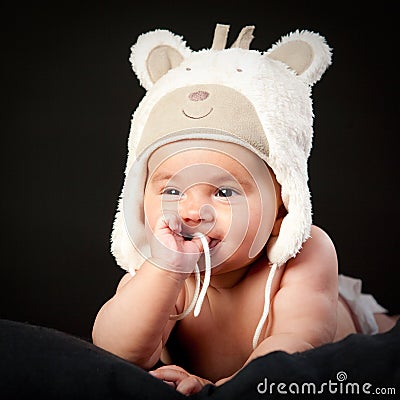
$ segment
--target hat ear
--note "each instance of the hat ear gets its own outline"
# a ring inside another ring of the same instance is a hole
[[[288,66],[305,82],[310,85],[315,84],[321,77],[327,68],[331,63],[331,50],[323,37],[315,33],[308,31],[297,31],[281,38],[274,46],[266,52],[266,56],[275,60],[281,61]]]
[[[130,60],[133,69],[143,87],[147,90],[151,88],[151,86],[171,69],[176,67],[186,58],[191,54],[191,49],[187,47],[185,42],[182,37],[177,36],[166,30],[157,30],[140,35],[135,45],[132,46]]]

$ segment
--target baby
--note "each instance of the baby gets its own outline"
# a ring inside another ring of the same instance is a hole
[[[185,394],[195,393],[208,383],[219,385],[227,381],[253,359],[273,351],[300,352],[342,339],[352,332],[374,333],[388,329],[393,325],[381,315],[385,311],[372,297],[360,294],[360,281],[339,275],[335,247],[326,233],[311,224],[311,210],[307,180],[306,162],[311,145],[312,117],[309,87],[319,78],[330,63],[330,51],[322,38],[309,32],[297,32],[285,38],[266,55],[248,50],[253,27],[244,28],[232,49],[225,50],[227,27],[218,25],[211,50],[190,54],[180,39],[166,31],[156,31],[142,36],[132,50],[132,63],[144,86],[150,90],[135,114],[133,121],[125,186],[113,233],[113,251],[119,263],[129,271],[120,281],[115,295],[99,311],[93,329],[93,340],[95,344],[144,368]],[[152,371],[160,360],[166,365]],[[381,314],[377,323],[373,313]]]

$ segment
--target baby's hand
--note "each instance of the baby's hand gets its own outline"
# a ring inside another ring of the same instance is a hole
[[[203,247],[200,238],[193,238],[189,240],[182,235],[182,225],[179,217],[173,214],[168,214],[160,218],[157,222],[154,228],[154,232],[146,225],[146,232],[150,245],[151,255],[155,263],[161,267],[174,272],[185,273],[192,273],[203,251]]]
[[[208,384],[212,384],[212,382],[194,375],[190,374],[182,368],[175,365],[167,365],[150,372],[150,374],[157,378],[162,380],[166,383],[172,386],[179,392],[185,395],[190,395],[199,392],[204,386]]]

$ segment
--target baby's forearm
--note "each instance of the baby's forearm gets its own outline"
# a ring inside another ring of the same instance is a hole
[[[150,368],[158,361],[162,348],[162,337],[168,323],[172,323],[169,319],[170,314],[174,314],[176,302],[184,281],[181,276],[155,267],[151,262],[146,261],[133,279],[127,283],[102,307],[97,316],[93,329],[93,342],[97,345],[144,368]]]
[[[253,351],[248,359],[242,368],[243,368],[249,363],[253,360],[274,351],[283,351],[288,353],[292,353],[304,351],[308,350],[313,348],[314,346],[306,340],[302,338],[298,335],[292,334],[278,334],[269,337],[259,344],[257,348]],[[228,377],[221,379],[214,384],[219,386],[225,383],[231,379],[238,371],[236,373]]]
[[[305,351],[313,348],[314,347],[310,340],[305,339],[299,335],[290,333],[283,333],[270,336],[262,341],[258,346],[252,353],[246,363],[246,365],[251,361],[256,358],[265,355],[274,351],[282,351],[286,352],[290,354],[292,353]]]

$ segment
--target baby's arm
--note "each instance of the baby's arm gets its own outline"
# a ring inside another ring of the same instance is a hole
[[[301,251],[296,257],[288,262],[282,278],[280,287],[271,305],[270,316],[271,323],[263,339],[249,357],[244,366],[256,358],[274,351],[283,351],[290,353],[305,351],[333,341],[336,332],[337,322],[338,277],[336,252],[333,244],[327,234],[313,225],[311,232],[311,238],[305,242]],[[220,380],[215,384],[220,385],[232,378],[228,377]]]
[[[145,261],[134,277],[126,275],[122,278],[116,293],[101,309],[98,314],[93,329],[93,343],[103,348],[146,369],[151,368],[159,360],[163,346],[174,326],[174,322],[169,319],[171,314],[176,314],[183,310],[185,299],[184,282],[200,256],[201,248],[201,243],[197,238],[186,242],[181,235],[175,233],[170,227],[171,221],[160,220],[156,225],[153,237],[149,237],[152,254],[155,258]],[[176,230],[180,231],[179,225]]]
[[[115,295],[102,307],[97,316],[93,329],[93,343],[103,348],[146,369],[150,368],[159,360],[162,348],[174,325],[174,321],[169,320],[170,314],[176,314],[184,300],[182,288],[185,282],[179,275],[155,267],[150,261],[146,261],[132,278],[128,273],[122,278]]]
[[[281,285],[271,305],[271,326],[265,338],[254,351],[247,362],[255,358],[276,350],[281,350],[291,353],[307,350],[333,341],[336,332],[337,320],[337,306],[338,292],[337,283],[338,277],[336,252],[333,244],[327,234],[313,225],[311,232],[311,238],[305,243],[301,252],[293,259],[289,261],[282,278]]]

